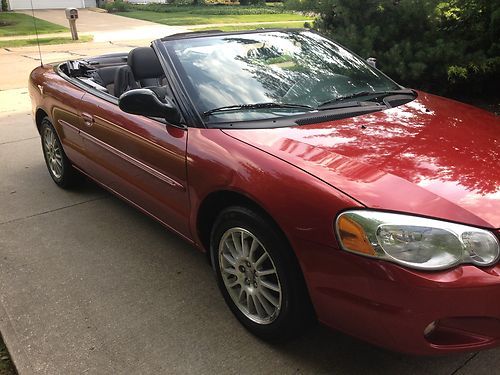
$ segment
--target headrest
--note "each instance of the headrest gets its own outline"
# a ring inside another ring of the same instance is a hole
[[[131,68],[134,76],[136,80],[140,80],[150,78],[155,78],[163,76],[164,72],[158,59],[157,55],[151,47],[138,47],[133,49],[129,52],[128,57],[127,63]]]

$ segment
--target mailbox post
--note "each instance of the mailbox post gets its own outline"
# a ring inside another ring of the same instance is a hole
[[[76,19],[78,19],[78,9],[74,8],[66,8],[65,11],[66,17],[69,21],[70,28],[73,40],[78,40],[78,33],[76,27]]]

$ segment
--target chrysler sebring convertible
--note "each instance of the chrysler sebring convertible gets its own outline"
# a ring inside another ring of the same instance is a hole
[[[319,34],[305,29],[269,30],[225,33],[217,31],[177,34],[153,41],[150,46],[132,49],[128,54],[110,54],[38,67],[30,74],[29,91],[46,164],[52,180],[62,188],[70,188],[87,176],[206,253],[225,302],[242,325],[260,338],[272,341],[291,339],[315,321],[380,346],[403,352],[426,355],[477,350],[500,346],[500,121],[492,114],[464,104],[400,86],[363,59]]]

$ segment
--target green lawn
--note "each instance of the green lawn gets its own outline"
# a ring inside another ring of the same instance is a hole
[[[122,16],[150,21],[162,24],[174,26],[208,24],[219,24],[242,23],[280,22],[287,21],[297,21],[302,20],[306,22],[307,18],[300,14],[285,13],[273,14],[255,14],[233,15],[205,14],[195,14],[187,12],[178,12],[160,13],[148,11],[132,11],[116,13]]]
[[[149,4],[145,5],[127,5],[128,11],[115,13],[122,16],[150,21],[162,24],[176,26],[188,25],[217,24],[256,23],[294,21],[305,21],[309,18],[300,13],[286,12],[282,6],[262,6],[258,7],[250,6],[228,5],[184,6],[179,6],[160,4]]]
[[[300,28],[304,27],[304,21],[294,21],[292,22],[279,23],[265,24],[243,25],[219,26],[213,27],[193,28],[192,30],[196,31],[217,29],[223,31],[230,31],[251,30],[264,28]]]
[[[8,36],[27,35],[35,34],[34,28],[33,17],[24,14],[8,12],[0,12],[0,37]],[[40,19],[36,19],[36,23],[39,35],[40,34],[64,32],[70,31],[66,28]]]
[[[39,41],[41,45],[47,45],[62,44],[73,43],[90,42],[94,37],[86,35],[84,36],[80,36],[79,40],[75,41],[70,38],[72,37],[60,37],[44,38],[40,38]],[[29,46],[36,45],[37,43],[36,39],[21,39],[17,40],[0,40],[0,48],[8,47],[6,48]]]

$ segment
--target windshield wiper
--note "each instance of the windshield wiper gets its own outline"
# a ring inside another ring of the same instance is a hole
[[[231,111],[250,110],[254,109],[277,108],[286,108],[305,109],[309,111],[315,110],[316,109],[308,105],[294,104],[280,103],[270,102],[262,103],[244,104],[225,106],[213,109],[203,112],[203,117],[207,117],[214,113],[221,112]]]
[[[402,94],[403,95],[410,95],[414,96],[415,94],[413,90],[409,89],[402,89],[398,90],[378,91],[362,91],[347,95],[334,98],[324,102],[320,104],[317,108],[320,109],[324,109],[330,105],[352,99],[367,96],[374,96],[370,99],[374,99],[383,96]]]

